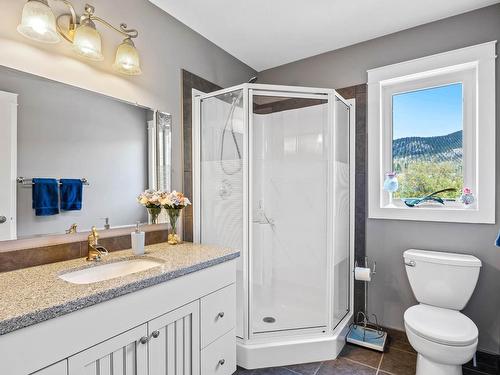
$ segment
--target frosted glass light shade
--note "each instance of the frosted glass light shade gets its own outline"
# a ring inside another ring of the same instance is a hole
[[[94,23],[90,20],[84,20],[81,24],[75,31],[73,42],[73,50],[78,54],[88,59],[95,61],[100,61],[104,60],[102,52],[102,46],[101,37],[99,33],[96,29]]]
[[[138,52],[133,42],[130,38],[126,38],[118,47],[116,52],[115,63],[113,64],[113,68],[120,73],[128,75],[138,75],[143,74],[140,65],[140,60]]]
[[[17,31],[22,35],[30,39],[40,42],[53,44],[58,43],[61,39],[56,29],[56,22],[54,14],[46,2],[37,0],[29,0],[23,7],[21,22],[17,27]]]

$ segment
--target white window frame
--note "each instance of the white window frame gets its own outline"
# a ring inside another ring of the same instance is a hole
[[[474,223],[495,223],[495,94],[495,55],[496,41],[464,48],[401,63],[368,70],[368,178],[369,218]],[[465,208],[457,201],[447,202],[444,206],[428,205],[410,208],[400,200],[394,200],[394,204],[389,205],[389,194],[382,187],[385,173],[392,170],[392,99],[395,94],[448,85],[462,82],[463,92],[463,153],[464,187],[471,188],[477,200],[471,207]]]

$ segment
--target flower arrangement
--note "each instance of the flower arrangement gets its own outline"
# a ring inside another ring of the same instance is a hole
[[[162,196],[162,192],[154,190],[146,190],[138,196],[138,202],[142,205],[146,207],[148,211],[151,216],[152,223],[156,225],[158,217],[161,212],[162,204],[160,200]]]
[[[173,245],[180,242],[179,236],[177,234],[176,225],[182,209],[192,204],[191,203],[188,198],[184,196],[182,192],[178,192],[174,191],[170,193],[163,193],[160,200],[163,206],[167,210],[171,227],[171,232],[168,236],[168,243]]]
[[[159,201],[164,208],[168,209],[182,209],[191,204],[191,203],[187,197],[185,197],[183,193],[175,191],[170,193],[166,192],[161,192]]]
[[[168,243],[173,245],[179,243],[180,239],[177,233],[177,221],[180,215],[182,209],[191,204],[190,200],[182,193],[177,191],[167,192],[152,190],[147,190],[138,196],[138,202],[147,208],[151,216],[153,224],[156,224],[158,216],[161,212],[162,207],[165,208],[168,214],[171,227],[171,232],[168,236]]]

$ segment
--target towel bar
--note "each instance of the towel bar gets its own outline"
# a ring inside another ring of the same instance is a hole
[[[31,178],[17,177],[17,183],[23,185],[28,186],[33,185],[33,182]],[[87,179],[85,178],[81,178],[82,184],[85,185],[89,185],[89,183]],[[60,181],[59,184],[61,184]],[[57,180],[59,180],[58,178]]]

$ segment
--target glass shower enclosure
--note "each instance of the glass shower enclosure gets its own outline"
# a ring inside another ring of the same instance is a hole
[[[344,100],[335,90],[255,84],[244,84],[223,90],[194,96],[193,104],[194,228],[195,242],[225,246],[240,249],[237,283],[237,310],[238,364],[246,368],[273,366],[335,358],[342,347],[344,335],[352,315],[352,223],[353,219],[352,188],[354,181],[352,163],[354,152],[352,148],[354,103]],[[314,345],[314,350],[303,350],[309,345]]]

